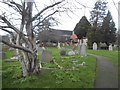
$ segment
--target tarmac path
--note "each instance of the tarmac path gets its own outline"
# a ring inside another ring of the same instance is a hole
[[[106,57],[96,55],[92,54],[87,54],[90,55],[95,56],[97,60],[97,61],[96,76],[94,86],[94,88],[118,88],[118,71],[111,61]]]

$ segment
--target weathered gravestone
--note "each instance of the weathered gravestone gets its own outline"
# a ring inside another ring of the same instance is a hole
[[[51,51],[43,50],[42,54],[42,58],[41,62],[44,63],[50,63],[48,62],[52,61],[52,52]]]
[[[111,43],[109,46],[109,51],[112,51],[113,48]]]
[[[93,50],[97,50],[97,43],[95,41],[93,44]]]
[[[37,50],[38,53],[42,53],[45,49],[44,47],[38,47]]]
[[[101,43],[100,41],[100,48],[103,49],[108,49],[108,47],[106,43]]]
[[[86,53],[87,47],[87,39],[83,39],[79,41],[78,48],[78,54],[85,56],[87,55],[87,51]]]
[[[70,55],[75,55],[75,52],[72,50],[68,52],[68,55],[72,56]]]
[[[82,55],[86,56],[87,55],[86,50],[86,46],[83,42],[80,47],[80,49],[79,54]]]
[[[57,46],[59,50],[61,48],[60,45],[59,41],[58,43],[58,46]]]
[[[60,51],[60,55],[63,56],[67,55],[66,54],[66,49],[62,47]]]

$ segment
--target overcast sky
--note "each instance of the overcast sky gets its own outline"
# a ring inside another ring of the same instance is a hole
[[[90,12],[94,6],[94,5],[97,0],[80,0],[76,0],[77,1],[80,3],[80,4],[79,4],[77,3],[76,5],[75,1],[75,0],[68,0],[68,1],[72,2],[67,6],[70,6],[72,9],[72,5],[74,5],[74,4],[78,7],[76,8],[79,8],[74,10],[74,14],[70,12],[69,11],[67,16],[67,13],[63,13],[59,15],[55,14],[54,16],[58,19],[61,24],[60,24],[57,26],[52,27],[56,29],[69,30],[73,30],[75,26],[79,21],[81,18],[81,17],[85,15],[89,21],[90,17]],[[116,28],[118,28],[118,9],[117,11],[118,7],[118,3],[120,0],[107,0],[108,4],[108,8],[110,11],[112,15],[114,21],[116,25]],[[41,7],[49,4],[50,6],[51,0],[47,1],[49,0],[35,0],[36,4],[37,7],[38,5],[37,9],[40,10]],[[0,6],[0,14],[2,14],[3,8],[1,8],[2,7],[3,7],[1,3]],[[81,5],[79,5],[81,4],[82,4],[86,6],[90,8],[85,8]],[[6,34],[0,30],[0,35]],[[11,10],[7,7],[7,8],[9,11]],[[34,9],[34,12],[36,12],[36,9]]]
[[[76,24],[77,23],[78,23],[82,16],[85,15],[89,21],[90,17],[90,11],[93,9],[90,8],[83,9],[85,8],[81,6],[83,8],[81,9],[76,11],[76,13],[75,14],[77,15],[72,14],[71,15],[72,18],[67,17],[67,15],[64,19],[64,15],[62,16],[63,18],[62,17],[60,21],[62,22],[62,25],[59,25],[59,27],[54,27],[57,28],[68,30],[73,30]],[[112,15],[114,21],[116,25],[116,28],[118,28],[118,10],[117,11],[116,6],[118,8],[118,4],[119,0],[114,0],[115,4],[114,6],[113,0],[107,0],[108,4],[108,8],[110,11]],[[95,3],[97,0],[79,0],[81,3],[89,7],[92,7],[93,8]]]

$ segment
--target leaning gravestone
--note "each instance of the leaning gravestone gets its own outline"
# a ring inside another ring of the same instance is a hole
[[[109,47],[109,51],[112,51],[113,47],[112,49],[112,44],[110,44]]]
[[[93,50],[97,50],[97,43],[95,41],[93,44]]]
[[[50,63],[48,62],[52,61],[52,52],[51,51],[43,50],[42,54],[42,58],[41,62],[44,63]]]
[[[66,54],[66,49],[65,48],[61,48],[60,53],[61,56],[65,56]]]

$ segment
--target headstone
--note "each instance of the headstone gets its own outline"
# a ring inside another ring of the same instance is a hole
[[[114,45],[114,48],[117,48],[117,45]]]
[[[80,47],[80,49],[79,54],[85,56],[86,56],[86,46],[83,42]]]
[[[63,44],[63,48],[65,46],[64,42]]]
[[[58,41],[58,46],[57,46],[60,50],[61,46],[60,48],[60,43]]]
[[[43,51],[44,50],[46,49],[43,47],[38,47],[37,50],[38,54],[39,52],[42,53]]]
[[[24,43],[21,44],[23,45],[21,46],[26,47],[26,44]]]
[[[70,51],[69,50],[68,55],[72,56],[70,55],[75,55],[75,53],[72,49],[72,51]]]
[[[112,44],[110,44],[109,47],[109,51],[112,51],[113,47],[112,49]]]
[[[42,49],[45,50],[45,48],[46,47],[42,46]]]
[[[78,54],[85,56],[87,55],[86,51],[87,47],[87,39],[84,39],[80,40],[80,41],[78,45]]]
[[[93,44],[93,50],[97,50],[97,43],[95,41]]]
[[[52,52],[51,51],[43,50],[42,54],[42,58],[41,62],[46,63],[50,63],[48,62],[52,61]]]
[[[67,55],[66,54],[66,49],[62,47],[60,51],[60,55],[63,56]]]
[[[100,41],[100,48],[103,49],[108,49],[108,47],[106,43],[101,43]]]
[[[87,46],[88,39],[86,37],[84,40],[83,38],[83,43]]]

